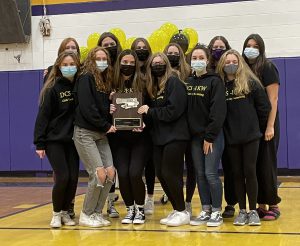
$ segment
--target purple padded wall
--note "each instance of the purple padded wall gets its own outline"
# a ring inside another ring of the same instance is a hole
[[[300,99],[299,95],[300,87],[300,83],[299,79],[300,75],[299,73],[300,63],[300,58],[286,58],[286,89],[287,111],[287,125],[288,147],[288,157],[289,169],[300,169]]]
[[[11,155],[11,171],[28,170],[34,170],[38,171],[41,170],[41,162],[35,153],[35,149],[33,143],[33,130],[38,106],[39,84],[39,71],[18,71],[18,72],[9,72],[9,101],[10,133]]]
[[[9,109],[8,90],[9,92],[8,85],[8,72],[3,72],[1,73],[0,74],[0,119],[1,117],[0,124],[0,171],[9,171],[10,169],[10,148],[9,141],[10,143],[9,136]]]
[[[272,60],[279,70],[280,80],[279,100],[278,105],[280,120],[280,143],[278,153],[278,168],[288,168],[287,141],[287,135],[286,108],[286,83],[285,76],[286,78],[285,65],[285,59],[281,58],[277,59],[272,59]]]

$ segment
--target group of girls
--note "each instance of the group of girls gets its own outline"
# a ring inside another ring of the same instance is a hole
[[[276,68],[271,61],[266,59],[264,41],[258,34],[252,34],[245,40],[242,55],[231,48],[227,40],[221,36],[214,37],[208,46],[197,44],[186,57],[179,44],[170,43],[163,52],[152,54],[150,44],[143,38],[138,38],[133,43],[131,49],[122,50],[118,39],[111,33],[106,32],[101,35],[97,46],[90,51],[82,65],[79,61],[80,53],[76,40],[69,38],[62,42],[54,65],[48,71],[45,83],[40,95],[40,105],[35,127],[34,138],[37,153],[41,159],[47,154],[55,175],[52,197],[53,205],[53,215],[50,226],[58,228],[64,225],[76,225],[69,211],[75,195],[78,176],[79,158],[81,159],[89,176],[88,185],[78,225],[93,227],[109,226],[111,222],[104,217],[102,212],[108,197],[107,213],[109,217],[120,217],[114,206],[114,187],[116,168],[118,175],[120,192],[126,206],[127,213],[121,222],[125,224],[144,224],[146,215],[154,213],[154,184],[156,175],[174,210],[159,222],[167,226],[194,225],[220,226],[225,218],[235,217],[235,206],[238,202],[239,211],[234,220],[234,225],[260,225],[260,218],[267,220],[276,220],[280,214],[278,206],[280,199],[277,192],[277,152],[279,140],[279,120],[277,107],[279,86],[279,76]],[[136,111],[143,116],[143,126],[132,130],[118,130],[112,123],[112,116],[116,111],[116,107],[111,102],[115,92],[127,93],[140,92],[143,96],[143,100]],[[202,208],[198,217],[192,217],[191,201],[197,183]],[[225,200],[227,204],[222,214],[223,187],[218,172],[220,160],[223,164]],[[183,179],[184,163],[187,169],[186,199],[183,190]],[[249,202],[249,211],[246,210],[246,195]],[[144,170],[147,190],[142,179]]]

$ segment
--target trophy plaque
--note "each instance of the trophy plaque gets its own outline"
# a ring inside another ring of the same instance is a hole
[[[137,111],[140,106],[142,106],[142,93],[140,92],[132,92],[130,93],[115,93],[113,96],[113,104],[115,105],[116,109],[116,110],[113,114],[113,123],[117,130],[131,130],[134,128],[138,128],[142,127],[143,122],[142,121],[142,115],[138,114]]]

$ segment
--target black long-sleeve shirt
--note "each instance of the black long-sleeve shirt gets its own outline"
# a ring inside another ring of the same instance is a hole
[[[63,77],[62,78],[58,78],[54,86],[46,91],[43,101],[39,108],[38,114],[36,119],[34,131],[34,142],[37,150],[44,150],[47,142],[52,141],[56,141],[65,142],[72,141],[73,131],[73,125],[75,109],[75,106],[73,94],[74,83]]]
[[[269,100],[263,87],[256,82],[251,80],[250,84],[251,92],[246,95],[234,95],[233,91],[234,89],[234,81],[230,81],[225,83],[226,91],[227,113],[226,119],[224,125],[224,129],[225,139],[228,144],[241,144],[249,142],[258,139],[262,136],[260,129],[264,129],[267,122],[268,117],[271,107]]]
[[[106,133],[110,129],[111,125],[111,117],[109,113],[110,102],[109,99],[109,94],[105,92],[99,91],[96,88],[95,80],[93,75],[89,73],[84,74],[79,76],[75,86],[75,97],[77,104],[75,118],[75,125],[79,126],[79,127],[94,131],[98,131]]]
[[[192,135],[199,135],[207,141],[213,143],[222,129],[226,114],[227,107],[226,109],[225,89],[224,84],[220,77],[213,73],[208,73],[198,77],[195,75],[193,75],[188,78],[186,82],[188,99],[188,121],[190,130]]]
[[[187,105],[187,95],[185,85],[181,82],[179,78],[175,76],[172,76],[167,80],[164,91],[156,96],[150,103],[150,107],[147,114],[146,118],[151,120],[151,133],[153,141],[155,145],[164,145],[170,142],[183,140],[184,141],[189,140],[190,137],[188,127],[187,119],[186,115]]]

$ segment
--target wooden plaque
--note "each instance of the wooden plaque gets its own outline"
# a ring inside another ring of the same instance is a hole
[[[142,93],[138,92],[132,92],[130,93],[115,93],[113,97],[113,104],[115,105],[116,109],[116,110],[113,115],[113,123],[117,130],[132,130],[133,128],[137,128],[142,127],[143,122],[142,121],[142,115],[138,114],[137,111],[140,106],[142,106]]]

